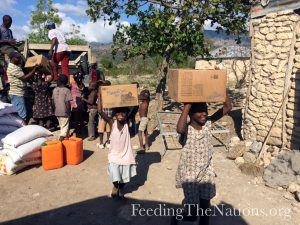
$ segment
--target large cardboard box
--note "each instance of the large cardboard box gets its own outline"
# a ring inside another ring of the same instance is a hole
[[[168,89],[169,97],[178,102],[224,102],[226,97],[227,74],[226,70],[202,70],[180,69],[173,69],[169,71],[168,78]]]
[[[132,106],[137,106],[138,104],[138,89],[136,84],[130,84],[128,85],[120,85],[102,86],[99,88],[101,92],[102,107],[105,108],[127,107]]]
[[[37,55],[28,58],[25,64],[25,68],[32,68],[36,66],[36,65],[40,65],[43,67],[39,70],[42,72],[46,74],[50,74],[51,72],[51,67],[48,59],[42,55]]]

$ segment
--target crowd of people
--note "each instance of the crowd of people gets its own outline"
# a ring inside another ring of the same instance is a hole
[[[147,126],[149,121],[148,116],[148,111],[151,93],[147,90],[142,90],[139,95],[139,106],[109,109],[102,106],[101,86],[112,85],[108,80],[92,80],[86,88],[83,82],[83,75],[80,71],[73,75],[75,81],[70,83],[68,78],[69,74],[68,65],[70,50],[62,34],[55,28],[55,23],[49,23],[47,27],[49,31],[49,38],[51,42],[51,48],[49,53],[52,57],[53,75],[51,79],[39,72],[39,66],[34,67],[31,71],[24,71],[22,67],[22,55],[16,51],[7,51],[10,61],[7,68],[8,81],[10,85],[9,96],[11,103],[17,108],[18,114],[27,123],[33,118],[34,122],[49,129],[53,128],[57,120],[60,130],[60,141],[72,135],[81,136],[85,128],[85,117],[88,117],[87,128],[89,137],[87,141],[93,141],[97,138],[96,127],[99,134],[99,141],[97,145],[99,149],[108,148],[108,170],[113,186],[111,197],[124,197],[124,187],[137,172],[136,167],[135,154],[132,148],[131,137],[137,133],[136,122],[136,114],[139,113],[140,121],[138,128],[138,134],[140,146],[138,152],[143,153],[149,148]],[[182,188],[184,192],[184,203],[193,205],[191,214],[185,216],[185,220],[194,220],[197,216],[197,206],[201,207],[204,211],[210,207],[210,201],[215,195],[215,175],[212,164],[211,123],[215,122],[230,111],[232,106],[230,100],[227,95],[223,108],[208,117],[207,103],[195,103],[185,104],[177,126],[177,132],[181,134],[183,147],[176,176],[176,186]],[[4,16],[0,35],[0,47],[13,46],[15,41],[9,28],[12,21],[11,17]],[[26,93],[28,81],[31,85],[33,96]],[[201,224],[208,224],[209,217],[205,216],[201,218]],[[62,74],[58,74],[58,62],[62,62]],[[74,128],[74,132],[70,134],[70,123]],[[173,219],[170,224],[177,224],[177,220]],[[106,142],[104,142],[104,135],[105,131],[107,135]],[[53,89],[53,82],[57,83]]]
[[[147,117],[150,98],[150,92],[147,90],[142,90],[139,96],[140,102],[138,106],[111,109],[103,108],[101,103],[102,99],[100,90],[101,86],[112,85],[109,81],[93,77],[88,87],[85,87],[83,80],[84,76],[80,70],[73,75],[73,82],[70,81],[68,64],[71,51],[62,33],[55,28],[55,23],[49,22],[46,27],[48,30],[48,37],[51,44],[49,55],[51,56],[52,74],[50,77],[42,72],[40,65],[30,69],[24,68],[24,59],[21,53],[16,49],[16,42],[10,29],[12,23],[12,19],[9,15],[3,16],[3,23],[0,28],[0,46],[1,54],[8,56],[9,61],[7,62],[6,71],[2,71],[6,68],[2,65],[0,95],[1,101],[10,102],[16,109],[19,116],[25,124],[34,123],[45,127],[50,130],[60,129],[59,141],[71,136],[83,137],[85,133],[86,122],[85,118],[88,118],[87,126],[88,136],[88,141],[93,141],[97,138],[96,127],[99,134],[99,141],[96,146],[100,149],[106,148],[110,149],[108,156],[109,160],[109,169],[114,187],[112,192],[112,196],[123,196],[122,189],[125,183],[129,182],[130,178],[136,174],[136,164],[130,138],[137,133],[136,119],[135,118],[138,111],[141,118],[141,122],[139,128],[140,147],[138,152],[143,153],[149,148],[147,127],[148,121]],[[58,65],[61,61],[61,74],[58,73]],[[104,143],[104,133],[108,134]],[[72,133],[70,133],[72,126],[74,128]],[[4,76],[6,73],[7,76],[6,81]],[[9,95],[5,95],[6,91]],[[131,126],[127,126],[130,122]]]

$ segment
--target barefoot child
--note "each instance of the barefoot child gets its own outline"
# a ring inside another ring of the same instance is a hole
[[[148,116],[148,110],[150,99],[150,92],[147,90],[143,90],[140,94],[139,99],[141,103],[140,102],[139,109],[140,122],[139,126],[138,133],[140,145],[140,150],[139,148],[138,152],[141,153],[145,152],[145,148],[147,151],[149,147],[148,144],[148,134],[147,127],[149,120],[147,116]],[[145,147],[144,149],[143,140],[143,134],[144,132],[145,140]]]
[[[108,168],[108,172],[111,178],[113,185],[111,196],[114,197],[124,197],[124,188],[125,184],[129,182],[131,177],[136,176],[136,165],[135,156],[133,152],[131,142],[129,130],[127,122],[127,118],[129,110],[127,107],[121,108],[114,108],[115,116],[115,121],[109,118],[103,110],[99,100],[98,102],[98,110],[101,116],[104,120],[108,122],[111,127],[112,132],[110,138],[111,143],[108,155],[108,159],[109,163]]]
[[[215,174],[213,168],[212,161],[213,147],[211,141],[212,136],[211,131],[211,124],[221,118],[231,110],[232,106],[230,99],[227,94],[223,108],[214,113],[212,116],[208,116],[207,106],[206,103],[197,103],[185,104],[177,125],[177,132],[183,136],[183,147],[180,158],[176,176],[176,188],[183,188],[184,198],[183,204],[194,204],[204,211],[210,207],[210,201],[215,195]],[[184,220],[197,220],[197,207],[189,207],[188,216],[184,216]],[[209,216],[200,216],[200,225],[209,225]],[[187,124],[187,117],[190,116],[190,122]],[[172,224],[177,224],[174,220]]]
[[[60,75],[58,79],[57,86],[53,91],[52,98],[54,113],[58,120],[60,128],[60,136],[59,140],[63,141],[62,140],[69,135],[69,124],[71,113],[71,106],[70,102],[72,101],[71,91],[65,86],[68,84],[68,77],[64,75]]]
[[[97,107],[97,101],[98,85],[96,81],[91,81],[89,85],[89,93],[86,99],[84,96],[82,99],[87,105],[87,107],[89,114],[88,129],[88,133],[89,137],[88,141],[92,141],[95,140],[95,117],[96,117],[98,112]]]

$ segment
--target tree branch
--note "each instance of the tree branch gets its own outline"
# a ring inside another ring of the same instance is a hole
[[[167,3],[162,0],[146,0],[146,2],[151,3],[157,4],[165,7],[168,8],[180,10],[182,6],[183,5],[176,5]]]

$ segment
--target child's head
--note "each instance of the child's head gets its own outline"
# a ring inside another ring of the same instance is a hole
[[[129,111],[129,108],[127,107],[118,107],[120,108],[115,108],[114,113],[116,120],[121,123],[125,123],[126,122]]]
[[[16,65],[19,65],[21,62],[22,57],[21,53],[20,53],[16,51],[13,51],[8,54],[11,64],[12,63]]]
[[[147,89],[143,90],[142,90],[140,94],[141,98],[142,96],[143,98],[148,100],[149,102],[150,100],[150,94],[149,90],[145,90]]]
[[[202,103],[193,103],[189,112],[189,116],[191,120],[197,123],[202,126],[205,125],[207,118],[208,114],[208,110],[207,105],[205,102],[200,102]]]
[[[60,73],[59,78],[57,82],[57,85],[60,86],[66,86],[68,83],[68,77],[66,75],[62,74],[61,75]]]

